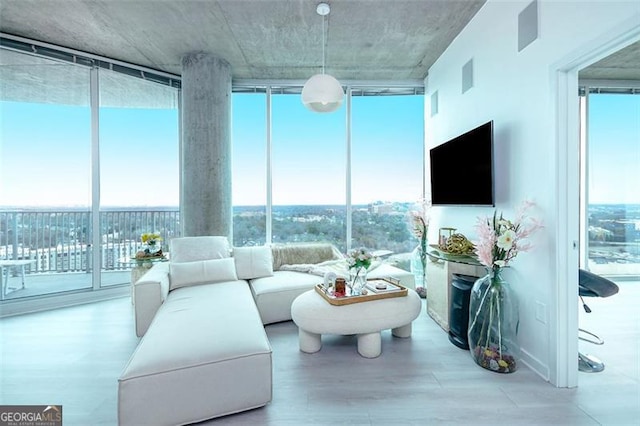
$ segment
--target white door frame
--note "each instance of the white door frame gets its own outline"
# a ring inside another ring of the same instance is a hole
[[[577,301],[578,287],[579,245],[580,236],[578,223],[580,183],[579,164],[580,158],[578,84],[578,74],[579,70],[640,39],[640,16],[636,15],[618,25],[595,42],[591,42],[572,52],[552,67],[552,87],[555,93],[556,112],[555,117],[556,160],[557,215],[556,280],[557,284],[555,309],[556,329],[551,331],[551,345],[555,347],[555,358],[551,356],[551,382],[558,387],[574,387],[578,385],[578,305]]]

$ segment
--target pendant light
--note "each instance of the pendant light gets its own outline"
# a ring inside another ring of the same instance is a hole
[[[316,112],[332,112],[338,109],[342,104],[344,96],[343,89],[337,79],[332,76],[325,73],[325,16],[329,14],[330,10],[329,4],[325,3],[319,3],[315,11],[323,18],[322,28],[323,32],[322,43],[322,73],[314,75],[308,79],[303,88],[301,96],[302,102],[309,110]]]

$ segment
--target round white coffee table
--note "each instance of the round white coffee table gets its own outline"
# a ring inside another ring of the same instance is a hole
[[[381,354],[381,330],[391,329],[394,336],[404,338],[411,336],[413,320],[418,317],[421,307],[421,300],[417,293],[409,288],[406,296],[374,300],[338,306],[330,304],[314,290],[307,291],[296,298],[291,307],[292,319],[299,329],[299,345],[301,352],[312,353],[319,351],[322,345],[321,334],[357,335],[357,343],[358,353],[365,358],[375,358]]]

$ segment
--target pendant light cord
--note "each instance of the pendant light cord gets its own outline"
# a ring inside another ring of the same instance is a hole
[[[322,74],[325,74],[325,20],[326,16],[322,16],[322,21],[323,19],[322,26]]]

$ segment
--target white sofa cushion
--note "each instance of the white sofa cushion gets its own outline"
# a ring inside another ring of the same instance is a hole
[[[224,259],[217,259],[189,262],[171,262],[170,267],[170,289],[173,290],[177,288],[194,285],[230,281],[234,281],[238,279],[236,271],[234,258],[226,258]]]
[[[273,260],[271,248],[267,246],[261,246],[257,247],[234,247],[233,256],[235,260],[236,271],[239,279],[250,279],[273,276]]]
[[[302,272],[286,271],[274,271],[274,275],[270,277],[264,277],[250,280],[250,284],[254,299],[262,320],[263,324],[268,324],[283,321],[291,320],[291,304],[296,297],[314,287],[315,285],[323,282],[323,278],[318,276]]]
[[[272,398],[272,370],[271,347],[246,281],[237,281],[186,287],[170,292],[165,302],[158,311],[149,330],[142,339],[119,379],[118,394],[118,425],[124,426],[189,424],[265,405]]]
[[[170,241],[170,257],[172,262],[188,262],[215,259],[226,258],[230,257],[230,246],[227,237],[219,236],[195,236],[193,237],[183,237],[175,238]]]

